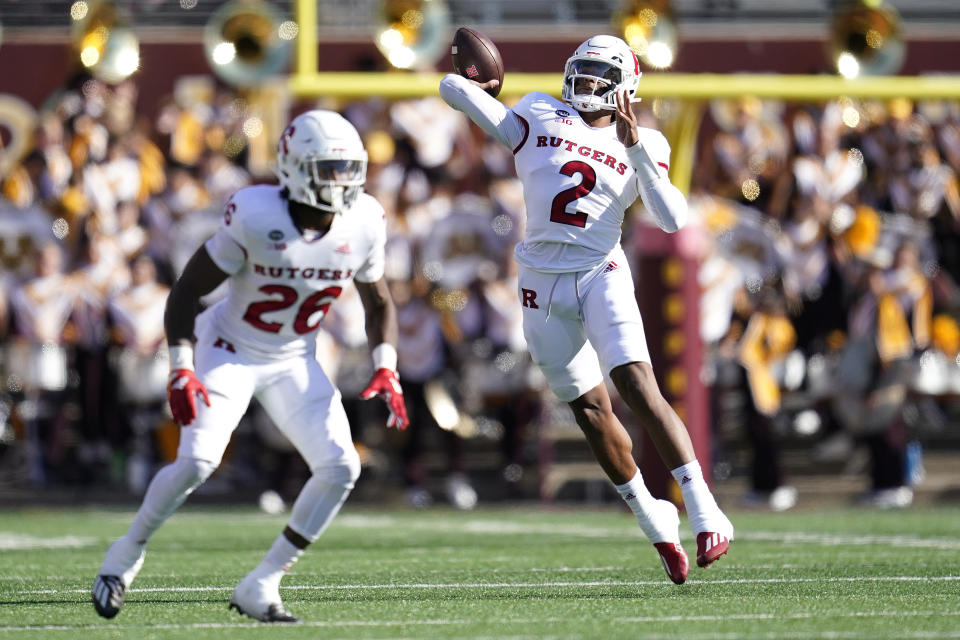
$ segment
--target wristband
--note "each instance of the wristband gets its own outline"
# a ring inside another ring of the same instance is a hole
[[[194,370],[193,355],[193,350],[192,346],[179,344],[177,345],[172,345],[168,347],[169,355],[169,362],[171,371],[182,369]]]
[[[398,354],[396,349],[392,344],[386,343],[381,343],[372,350],[371,354],[373,362],[374,370],[385,368],[395,372],[397,369]]]

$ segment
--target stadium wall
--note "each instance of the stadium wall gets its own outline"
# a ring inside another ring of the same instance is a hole
[[[814,40],[700,40],[683,42],[673,71],[687,73],[694,72],[731,73],[744,71],[801,74],[827,72],[822,42]],[[20,96],[36,107],[66,83],[78,65],[69,44],[61,39],[45,42],[42,34],[32,38],[28,32],[22,32],[15,38],[10,38],[0,46],[0,92]],[[143,115],[152,116],[161,98],[170,94],[177,78],[184,75],[207,74],[210,70],[199,39],[182,39],[176,42],[154,41],[144,37],[141,42],[141,69],[136,77],[140,92],[138,108]],[[579,41],[567,38],[550,41],[497,40],[508,71],[537,72],[555,72]],[[910,42],[902,74],[960,73],[960,38]],[[323,61],[321,71],[349,71],[386,70],[386,62],[371,42],[355,40],[339,42],[324,39],[319,48],[319,60]],[[447,56],[436,64],[438,70],[452,68]]]

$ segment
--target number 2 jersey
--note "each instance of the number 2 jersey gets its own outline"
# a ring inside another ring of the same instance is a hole
[[[656,219],[660,202],[647,201],[650,191],[644,188],[625,147],[618,139],[615,124],[600,128],[589,126],[573,107],[545,93],[527,93],[511,110],[462,77],[452,74],[441,80],[440,94],[449,105],[463,112],[480,127],[513,151],[517,173],[523,185],[526,214],[525,238],[514,250],[518,263],[539,271],[559,273],[588,270],[602,263],[619,244],[625,211],[641,195]],[[638,126],[639,141],[653,165],[651,169],[667,189],[675,190],[668,178],[670,147],[662,132]],[[676,203],[684,198],[678,191],[671,199]]]
[[[524,96],[511,110],[527,128],[526,138],[514,149],[516,171],[523,185],[526,211],[526,230],[524,240],[515,249],[517,262],[538,271],[563,272],[588,270],[603,262],[610,252],[619,246],[624,213],[641,195],[640,180],[629,159],[624,145],[618,140],[615,123],[599,129],[585,123],[577,111],[565,103],[544,93],[531,93]],[[665,173],[671,148],[660,131],[638,127],[640,142]]]
[[[215,265],[230,276],[227,296],[206,312],[215,324],[220,338],[257,355],[270,358],[279,358],[313,352],[315,348],[315,333],[328,309],[349,281],[374,282],[383,277],[386,228],[383,208],[371,195],[362,193],[350,209],[335,216],[328,233],[311,239],[309,231],[302,233],[294,224],[279,186],[260,185],[239,189],[226,205],[220,228],[204,245]]]

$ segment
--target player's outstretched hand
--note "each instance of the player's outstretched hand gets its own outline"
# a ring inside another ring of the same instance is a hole
[[[402,389],[396,372],[387,368],[380,368],[375,371],[369,385],[360,393],[360,398],[365,400],[378,396],[382,396],[388,407],[390,413],[387,423],[387,427],[395,427],[400,430],[404,430],[409,422],[405,406]]]
[[[174,419],[180,424],[185,426],[191,424],[197,415],[195,395],[201,395],[208,408],[210,404],[207,389],[196,377],[194,371],[187,369],[177,369],[171,372],[168,385],[168,400]]]
[[[633,110],[628,92],[625,90],[617,93],[616,124],[616,130],[618,138],[625,147],[630,147],[639,142],[639,134],[637,129],[638,121],[636,115]]]

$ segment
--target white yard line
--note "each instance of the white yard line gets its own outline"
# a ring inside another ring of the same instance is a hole
[[[663,586],[667,584],[662,580],[645,581],[569,581],[535,582],[419,583],[397,583],[334,585],[281,585],[281,589],[291,591],[332,591],[410,589],[492,589],[525,588],[601,587],[622,586]],[[843,583],[868,582],[960,582],[960,576],[867,576],[861,577],[785,578],[721,579],[700,581],[702,585],[723,584],[772,584],[795,583]],[[213,592],[232,591],[235,585],[226,586],[178,587],[155,587],[133,588],[128,592],[135,593]],[[15,592],[20,595],[46,595],[87,593],[90,589],[39,589]]]
[[[91,537],[68,536],[48,537],[43,537],[6,531],[0,531],[0,551],[18,551],[23,550],[46,549],[81,548],[99,544],[98,539]]]
[[[802,543],[826,546],[861,546],[886,545],[915,548],[928,548],[950,550],[960,549],[960,538],[930,538],[900,535],[873,535],[833,534],[802,532],[783,532],[750,531],[742,533],[741,539],[749,541],[782,542],[790,544]]]
[[[451,519],[435,518],[412,519],[379,514],[347,513],[334,520],[332,529],[369,529],[394,530],[399,529],[438,531],[453,533],[490,535],[497,534],[564,536],[587,538],[633,539],[643,534],[632,522],[625,521],[623,526],[586,526],[578,524],[530,523],[475,517]],[[782,542],[792,544],[812,544],[824,546],[890,546],[952,550],[960,550],[960,537],[925,537],[905,535],[878,535],[791,531],[739,530],[736,537],[740,541]],[[48,539],[0,530],[0,551],[15,548],[30,548],[26,540],[35,540],[38,548],[44,548],[44,541],[51,541],[46,546],[89,546],[96,542],[94,538],[69,536]],[[269,522],[271,518],[281,520],[284,516],[271,516],[258,512],[227,512],[214,514],[188,510],[174,515],[177,520],[209,522],[211,518],[224,525]],[[132,514],[123,514],[113,511],[93,511],[92,514],[107,520],[127,523],[132,520]],[[691,540],[693,536],[686,526],[682,526],[681,539]],[[7,540],[14,540],[9,548],[4,545]]]
[[[960,612],[930,611],[857,611],[836,613],[802,613],[792,614],[770,613],[720,615],[611,617],[604,620],[609,623],[708,622],[772,620],[842,619],[853,618],[955,617],[960,616]],[[99,625],[0,625],[0,631],[67,631],[90,630],[109,628],[118,631],[126,629],[145,629],[168,630],[177,629],[264,628],[261,623],[251,621],[230,623],[170,623],[127,625],[111,623]],[[476,620],[431,620],[403,620],[381,621],[358,620],[320,621],[306,621],[296,626],[320,628],[353,627],[452,626],[477,624]],[[755,635],[765,638],[817,637],[821,638],[848,637],[848,632],[817,631],[808,633],[796,632],[780,635],[763,632]],[[570,622],[564,618],[532,618],[519,619],[511,618],[498,621],[504,625],[563,624]],[[947,633],[897,630],[897,638],[960,638],[960,631]],[[736,638],[745,637],[743,633],[731,634],[692,634],[685,632],[683,638]],[[675,638],[674,634],[661,637]]]
[[[549,523],[533,524],[500,520],[469,519],[465,521],[425,519],[421,521],[405,521],[384,515],[370,516],[360,514],[352,515],[348,514],[334,522],[334,526],[353,528],[395,528],[399,526],[424,530],[482,534],[502,534],[568,536],[593,538],[604,537],[617,538],[628,537],[632,538],[640,534],[640,529],[627,522],[624,527],[592,527],[573,524],[558,525]],[[884,545],[942,549],[960,549],[960,538],[928,537],[893,535],[837,534],[817,532],[787,532],[751,530],[737,532],[737,540],[744,541],[782,542],[793,544],[816,544],[826,546],[861,546]],[[692,533],[682,530],[681,538],[692,539]]]

